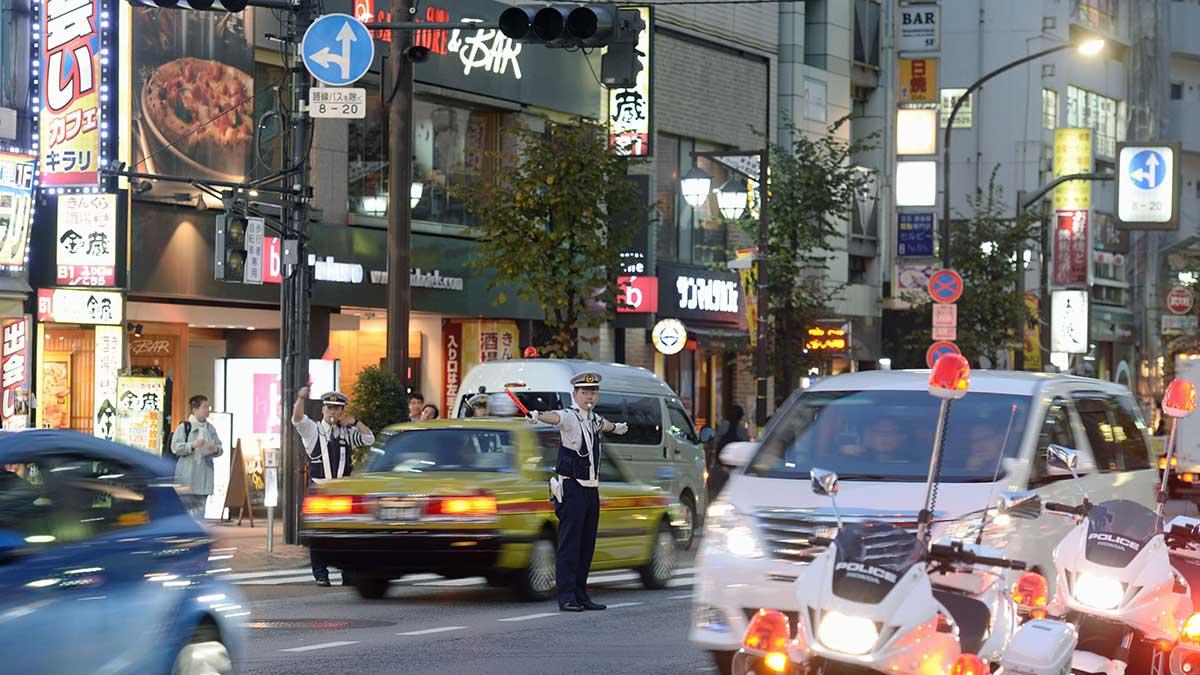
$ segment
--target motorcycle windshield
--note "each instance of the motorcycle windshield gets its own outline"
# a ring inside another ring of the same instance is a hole
[[[1088,529],[1085,551],[1086,559],[1097,564],[1113,567],[1123,567],[1129,564],[1147,542],[1157,533],[1155,512],[1140,503],[1128,500],[1113,500],[1100,503],[1092,507],[1087,517]]]
[[[883,600],[904,573],[914,564],[921,561],[924,548],[913,533],[890,523],[848,523],[835,538],[836,552],[832,584],[834,595],[855,602],[875,604]]]

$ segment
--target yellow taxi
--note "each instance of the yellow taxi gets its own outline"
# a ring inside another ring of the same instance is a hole
[[[361,468],[351,477],[325,483],[311,489],[303,504],[300,539],[330,566],[341,569],[363,598],[383,597],[392,579],[415,573],[433,573],[452,578],[484,576],[492,586],[510,585],[528,601],[552,598],[555,590],[556,521],[547,484],[555,463],[559,442],[558,430],[511,419],[480,418],[444,420],[389,426],[381,432]],[[601,515],[592,571],[628,568],[637,570],[646,589],[665,588],[674,571],[675,550],[670,518],[678,507],[662,489],[633,481],[618,458],[602,453],[600,476]]]

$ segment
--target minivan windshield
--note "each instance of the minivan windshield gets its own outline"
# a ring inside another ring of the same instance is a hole
[[[776,414],[784,417],[764,436],[762,446],[746,472],[752,476],[807,479],[813,467],[836,471],[843,480],[924,481],[928,475],[929,460],[936,429],[940,401],[923,390],[867,390],[859,391],[809,391]],[[1001,452],[1008,457],[1017,457],[1030,405],[1030,396],[971,392],[951,405],[941,477],[945,482],[991,482]],[[1013,430],[1004,444],[1011,416]]]
[[[372,458],[367,472],[386,472],[411,473],[453,471],[472,471],[505,472],[512,471],[515,453],[514,440],[507,430],[464,428],[424,428],[382,433],[372,448]]]
[[[514,391],[513,393],[527,410],[548,411],[554,411],[569,408],[571,404],[570,395],[558,392],[544,392]],[[488,414],[492,417],[520,417],[524,416],[502,388],[501,390],[484,392],[488,397]],[[462,396],[458,413],[459,418],[471,417],[473,412],[468,403],[472,394]]]

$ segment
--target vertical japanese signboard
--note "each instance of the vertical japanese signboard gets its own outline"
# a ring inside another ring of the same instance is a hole
[[[638,72],[635,87],[608,90],[608,108],[610,135],[610,144],[615,154],[624,156],[649,157],[652,153],[652,47],[653,39],[652,8],[647,6],[636,7],[647,28],[639,33],[637,48],[642,69]]]
[[[900,103],[937,103],[939,99],[939,94],[937,72],[938,58],[919,58],[917,59],[899,59],[900,65]]]
[[[95,330],[94,391],[93,432],[95,436],[111,441],[115,439],[117,418],[118,375],[122,366],[122,341],[124,332],[121,326],[97,326]]]
[[[23,269],[27,263],[29,234],[34,214],[33,193],[36,183],[35,157],[28,155],[0,151],[0,268],[16,271]]]
[[[52,189],[92,187],[99,184],[99,169],[104,158],[102,153],[107,95],[103,81],[108,59],[103,57],[106,48],[103,33],[108,30],[109,20],[106,0],[46,0],[40,4],[42,30],[40,46],[40,101],[34,106],[39,118],[39,149],[42,185]]]
[[[110,194],[76,194],[61,196],[58,201],[57,228],[57,283],[61,286],[81,286],[110,287],[115,285],[115,246],[117,227],[117,196]]]
[[[447,321],[443,323],[444,385],[444,393],[443,408],[445,417],[450,418],[455,416],[457,397],[463,374],[462,369],[462,324],[458,322]]]
[[[1052,284],[1059,286],[1082,285],[1087,283],[1089,258],[1088,251],[1088,210],[1066,210],[1056,212],[1056,222],[1052,249],[1053,269]]]
[[[0,321],[0,368],[3,400],[0,404],[0,416],[4,430],[21,429],[30,427],[28,397],[30,365],[29,334],[30,325],[29,316]]]
[[[1084,128],[1060,128],[1055,130],[1054,141],[1053,174],[1055,178],[1069,175],[1092,172],[1093,163],[1092,129]],[[1053,190],[1053,207],[1056,211],[1065,210],[1085,210],[1090,208],[1091,182],[1084,180],[1076,180],[1062,183]]]
[[[117,377],[117,419],[115,441],[140,448],[157,455],[162,453],[163,422],[166,391],[166,379],[151,377]]]

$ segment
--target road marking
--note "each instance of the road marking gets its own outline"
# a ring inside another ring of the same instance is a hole
[[[289,577],[281,579],[261,579],[244,581],[238,582],[238,585],[277,585],[307,582],[315,583],[315,579],[310,573],[304,576]],[[330,574],[329,581],[341,583],[341,575],[335,572]]]
[[[607,605],[608,609],[613,609],[620,608],[637,606],[645,604],[642,602],[625,602],[623,603],[619,603]]]
[[[427,635],[460,630],[467,629],[463,626],[447,626],[445,627],[433,628],[421,630],[397,633],[397,635],[406,636],[416,636]]]
[[[412,585],[421,586],[459,587],[481,585],[486,583],[486,579],[477,577],[469,577],[471,578],[445,579],[437,581],[426,581],[417,583]]]
[[[690,599],[693,595],[692,593],[688,593],[684,594],[669,597],[666,599],[671,600]]]
[[[299,569],[240,573],[221,575],[221,579],[233,582],[238,585],[275,585],[308,583],[314,581],[310,569]],[[408,575],[393,581],[393,584],[429,587],[472,587],[486,585],[486,580],[482,577],[447,579],[436,574],[424,573],[422,574]],[[611,571],[591,575],[588,582],[592,585],[626,585],[640,580],[639,575],[633,572]],[[690,586],[693,582],[691,575],[695,568],[683,568],[675,571],[673,578],[667,583],[668,587]],[[335,571],[330,574],[331,581],[340,582],[341,574]]]
[[[311,574],[311,568],[297,568],[295,569],[236,573],[223,575],[221,579],[233,581],[245,579],[252,579],[285,576],[291,576],[303,573],[307,573]]]
[[[538,613],[513,617],[498,619],[501,622],[521,622],[536,619],[557,616],[558,612],[544,612],[542,613]]]
[[[358,644],[358,641],[339,641],[337,642],[333,642],[294,648],[279,650],[282,652],[304,652],[329,648]]]

